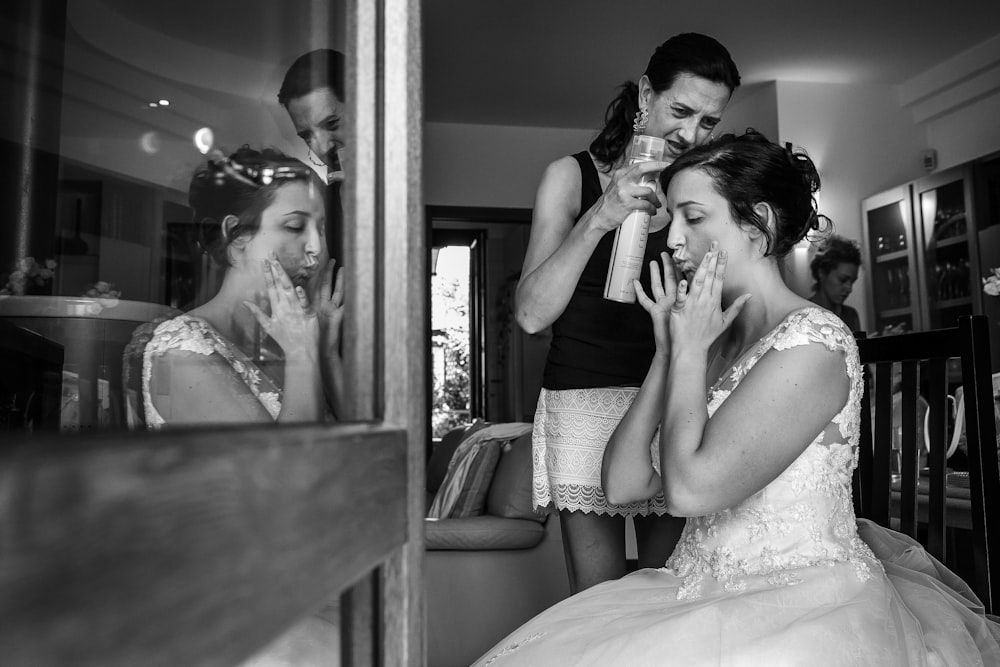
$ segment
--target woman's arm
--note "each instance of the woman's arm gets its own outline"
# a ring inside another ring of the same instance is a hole
[[[550,164],[543,175],[536,197],[529,243],[515,295],[515,316],[520,326],[529,333],[536,333],[550,325],[562,314],[592,253],[603,236],[620,225],[630,212],[642,210],[653,216],[659,203],[654,192],[640,182],[641,175],[661,170],[667,165],[661,162],[641,163],[615,173],[610,184],[595,204],[574,224],[579,208],[582,179],[578,165],[572,157],[565,157]]]
[[[662,417],[670,348],[667,318],[676,297],[677,286],[672,263],[667,252],[662,252],[663,278],[655,261],[650,262],[652,298],[646,295],[639,281],[635,281],[636,294],[639,302],[652,319],[655,344],[655,352],[649,371],[635,399],[609,440],[602,462],[602,486],[606,497],[612,504],[623,504],[651,498],[662,489],[662,478],[652,465],[650,447]]]
[[[785,470],[830,422],[846,402],[849,386],[842,352],[830,350],[818,343],[767,352],[709,419],[704,393],[709,345],[728,327],[750,295],[741,296],[725,311],[721,310],[721,288],[725,271],[725,254],[713,250],[707,253],[692,282],[691,290],[685,294],[682,286],[670,315],[671,349],[660,443],[663,489],[670,512],[677,516],[699,516],[731,507],[763,488]]]

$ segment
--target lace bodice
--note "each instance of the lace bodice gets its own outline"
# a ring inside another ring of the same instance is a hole
[[[853,562],[859,579],[867,580],[873,557],[867,546],[858,538],[851,494],[852,473],[857,463],[862,377],[858,353],[852,334],[836,316],[821,308],[808,308],[794,312],[739,359],[731,371],[709,390],[708,411],[711,416],[759,360],[770,350],[779,351],[802,345],[819,344],[843,353],[851,388],[845,405],[829,424],[785,471],[766,487],[739,504],[724,511],[688,520],[676,549],[665,566],[684,580],[678,595],[680,599],[701,597],[707,578],[714,579],[713,585],[733,593],[746,588],[745,577],[763,575],[771,585],[794,585],[796,568],[832,562]]]
[[[281,393],[262,374],[254,362],[224,338],[206,321],[187,315],[182,315],[159,324],[145,348],[143,355],[143,373],[142,386],[145,418],[148,428],[160,428],[166,423],[154,406],[150,394],[150,382],[154,360],[172,350],[180,350],[208,356],[218,355],[227,362],[234,372],[234,378],[247,386],[275,421],[281,409]]]

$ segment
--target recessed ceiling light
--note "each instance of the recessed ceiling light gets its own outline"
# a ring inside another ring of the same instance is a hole
[[[157,103],[161,106],[169,106],[170,102],[166,99],[160,99]]]
[[[152,108],[157,108],[158,106],[157,102],[150,102],[149,101],[148,106]]]

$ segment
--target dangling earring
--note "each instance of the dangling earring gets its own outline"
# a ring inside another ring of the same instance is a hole
[[[634,134],[639,135],[644,134],[648,121],[648,110],[645,108],[641,108],[636,114],[636,116],[633,127]]]

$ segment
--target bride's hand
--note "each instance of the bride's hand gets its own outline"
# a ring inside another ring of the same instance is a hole
[[[652,298],[646,294],[639,280],[633,281],[638,301],[650,316],[653,324],[654,336],[658,352],[665,353],[669,351],[669,338],[668,323],[669,313],[676,300],[677,294],[677,283],[673,261],[667,252],[661,252],[661,261],[663,269],[662,278],[659,266],[655,260],[649,262]]]
[[[670,336],[675,345],[697,346],[705,350],[730,326],[752,295],[742,294],[723,312],[721,305],[722,289],[724,283],[727,259],[726,251],[718,249],[717,243],[713,242],[710,249],[704,256],[689,285],[683,279],[678,287],[676,300],[670,310],[669,323]]]
[[[295,286],[273,253],[270,258],[264,260],[264,274],[270,308],[270,316],[255,304],[244,300],[244,305],[251,311],[265,333],[273,338],[283,350],[286,359],[303,357],[315,359],[318,350],[319,338],[319,320],[315,309],[310,307],[308,296],[302,286]]]

